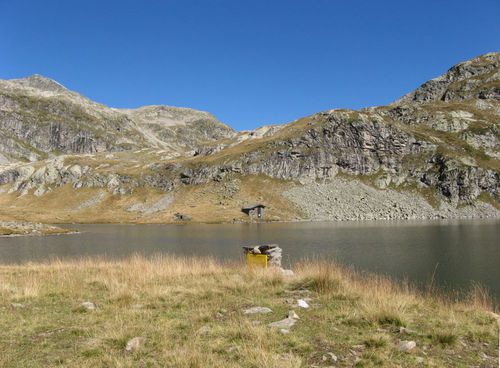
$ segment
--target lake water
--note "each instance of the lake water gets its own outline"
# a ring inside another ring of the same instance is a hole
[[[427,283],[435,272],[435,281],[440,286],[456,289],[468,287],[473,280],[487,286],[495,297],[500,301],[500,221],[496,220],[466,221],[357,222],[336,223],[318,222],[251,224],[225,224],[209,225],[199,224],[177,225],[73,225],[69,227],[79,229],[81,234],[40,237],[26,237],[0,238],[0,263],[7,264],[46,260],[53,258],[76,258],[84,256],[103,256],[113,258],[125,257],[135,253],[150,255],[161,253],[184,255],[212,256],[222,259],[236,259],[242,256],[241,246],[268,243],[278,243],[283,249],[283,263],[286,268],[305,258],[334,259],[343,264],[352,265],[361,270],[372,271],[400,279],[406,278],[420,285]]]

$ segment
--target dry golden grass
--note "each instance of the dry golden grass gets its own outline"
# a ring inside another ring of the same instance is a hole
[[[60,187],[40,197],[29,194],[19,197],[18,193],[0,193],[0,220],[11,220],[50,223],[170,223],[176,222],[175,213],[189,214],[194,222],[214,222],[249,221],[248,216],[241,212],[241,207],[249,203],[262,202],[267,205],[266,220],[294,220],[301,217],[300,210],[282,196],[282,192],[291,186],[291,183],[263,176],[254,175],[236,179],[240,187],[235,193],[224,189],[227,183],[212,182],[202,185],[180,186],[173,191],[174,201],[169,207],[156,213],[146,214],[127,210],[132,204],[143,203],[152,205],[168,193],[148,188],[137,188],[129,195],[114,195],[105,189],[91,188],[83,188],[76,190],[70,185]],[[102,199],[94,205],[86,207],[81,205],[100,194],[104,194]]]
[[[322,356],[331,351],[339,358],[337,366],[376,366],[399,367],[419,366],[418,359],[423,357],[425,365],[439,367],[498,366],[498,328],[485,290],[476,288],[470,299],[457,303],[438,296],[419,293],[406,284],[399,284],[379,276],[358,273],[331,263],[321,262],[304,262],[295,266],[296,276],[285,279],[280,272],[249,270],[237,262],[222,264],[212,259],[158,256],[148,259],[137,256],[117,261],[91,259],[0,267],[0,367],[278,367],[327,366],[333,364]],[[284,318],[290,309],[295,309],[301,318],[287,335],[266,326],[270,322]],[[128,353],[123,350],[128,340],[136,336],[145,338],[139,351]],[[245,315],[242,310],[252,306],[265,306],[273,309],[272,313],[260,315]],[[418,346],[409,353],[399,352],[399,340],[415,340]],[[297,298],[309,298],[310,309],[301,309],[296,306]],[[93,301],[98,308],[94,311],[86,311],[80,306],[83,301]],[[399,332],[402,325],[409,330],[404,333]]]

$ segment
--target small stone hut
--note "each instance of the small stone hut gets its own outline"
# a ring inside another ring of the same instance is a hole
[[[242,212],[246,213],[248,216],[253,217],[262,218],[264,217],[265,209],[266,206],[262,204],[258,203],[258,204],[247,205],[247,206],[242,207]]]

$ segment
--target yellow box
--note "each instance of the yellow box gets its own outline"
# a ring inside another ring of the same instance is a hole
[[[268,255],[247,253],[246,256],[246,261],[248,266],[253,267],[260,267],[266,269],[267,269],[268,257]]]

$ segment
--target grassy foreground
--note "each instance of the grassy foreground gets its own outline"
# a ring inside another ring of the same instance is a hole
[[[240,264],[222,264],[210,259],[159,257],[151,259],[134,257],[121,261],[87,260],[0,267],[0,367],[304,367],[319,366],[399,367],[418,366],[443,367],[498,367],[498,324],[485,295],[479,287],[464,302],[452,302],[436,296],[419,294],[406,285],[394,283],[376,275],[361,275],[331,263],[307,262],[295,266],[295,276],[283,277],[280,272],[248,270]],[[301,317],[287,334],[269,327],[268,323],[284,319],[291,309]],[[245,315],[242,310],[255,306],[270,307],[272,313]],[[399,345],[402,340],[416,341],[416,348],[406,352],[400,351]],[[126,351],[127,341],[140,336],[140,344],[131,351]],[[310,305],[309,310],[297,307],[297,299],[306,299]],[[87,310],[80,305],[87,300],[96,304],[96,310]],[[329,353],[333,353],[338,359],[336,364]]]

